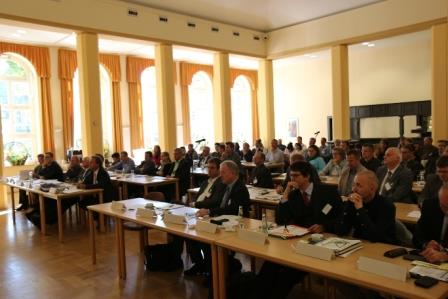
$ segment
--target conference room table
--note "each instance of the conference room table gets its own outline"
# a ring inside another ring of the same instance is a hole
[[[393,259],[384,257],[383,253],[399,246],[380,243],[372,243],[368,241],[363,241],[363,248],[356,251],[347,257],[338,257],[330,261],[322,260],[296,253],[292,247],[299,239],[308,239],[309,236],[284,240],[280,238],[268,237],[268,242],[262,245],[238,237],[238,235],[229,235],[228,237],[216,240],[218,256],[219,286],[219,298],[226,298],[226,283],[227,259],[229,251],[239,252],[250,256],[318,275],[324,277],[326,281],[325,285],[332,285],[333,281],[342,282],[373,290],[402,298],[423,299],[440,299],[448,297],[448,284],[444,282],[440,282],[436,285],[428,289],[418,287],[414,284],[414,280],[409,278],[405,281],[401,281],[362,271],[357,268],[358,260],[361,257],[366,257],[390,263],[407,268],[408,270],[412,268],[411,262],[403,259],[401,257]]]
[[[148,195],[150,186],[151,187],[170,185],[175,185],[175,199],[179,201],[180,200],[179,191],[179,179],[172,177],[152,176],[133,174],[120,174],[109,172],[111,180],[121,184],[122,186],[122,198],[127,200],[128,196],[128,184],[142,186],[144,191],[143,193],[145,197]]]
[[[136,213],[137,208],[142,208],[148,203],[152,203],[156,209],[165,210],[169,210],[172,214],[179,215],[194,215],[197,209],[191,208],[184,206],[155,201],[147,200],[140,198],[118,201],[125,205],[126,209],[120,210],[114,209],[112,203],[107,203],[89,206],[89,222],[92,260],[92,264],[96,264],[95,226],[93,219],[93,212],[109,216],[115,219],[115,229],[118,263],[119,279],[126,280],[126,265],[125,242],[123,226],[123,221],[130,221],[146,227],[155,229],[184,238],[197,241],[211,245],[212,271],[214,298],[219,298],[218,295],[219,288],[218,283],[218,269],[217,252],[215,244],[216,241],[225,237],[236,234],[236,232],[226,232],[223,230],[218,230],[215,234],[196,230],[194,226],[196,219],[192,218],[190,224],[176,224],[165,222],[162,217],[161,212],[157,213],[157,217],[150,219],[137,216]],[[251,223],[259,224],[253,220],[246,219],[247,226],[256,229]]]
[[[284,167],[284,163],[272,162],[268,162],[264,163],[267,168],[272,169],[279,169]],[[256,165],[254,162],[252,162],[242,161],[241,164],[244,167],[250,171],[257,166]]]
[[[36,194],[39,200],[41,234],[45,236],[47,234],[46,227],[45,202],[45,198],[56,200],[57,204],[58,237],[61,243],[63,240],[63,234],[64,230],[63,225],[62,201],[71,198],[79,197],[82,201],[83,196],[98,195],[100,203],[103,203],[103,189],[78,189],[75,184],[64,183],[53,180],[33,180],[30,187],[30,180],[22,180],[18,177],[8,177],[0,181],[3,184],[10,187],[11,195],[12,218],[15,226],[16,221],[15,198],[14,189],[22,190],[29,193]],[[64,190],[57,190],[46,192],[41,190],[40,185],[44,183],[50,183],[57,184],[59,188]],[[101,216],[99,220],[100,230],[104,232],[104,216]]]

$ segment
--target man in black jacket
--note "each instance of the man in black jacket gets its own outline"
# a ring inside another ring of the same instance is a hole
[[[355,177],[352,189],[353,193],[348,196],[349,200],[345,202],[344,215],[341,219],[341,221],[337,226],[337,233],[341,235],[348,235],[352,228],[354,230],[353,237],[369,240],[373,242],[381,242],[393,244],[396,242],[395,229],[395,207],[393,203],[383,198],[377,193],[378,187],[378,181],[375,174],[371,171],[366,170],[358,173]]]
[[[437,162],[436,170],[436,174],[429,174],[426,178],[425,185],[419,197],[419,203],[421,206],[426,199],[430,199],[436,197],[439,190],[442,185],[448,185],[448,156],[441,156]]]
[[[253,158],[254,162],[256,166],[252,171],[249,179],[249,183],[257,187],[266,188],[274,188],[273,179],[272,181],[271,171],[266,167],[264,163],[265,161],[265,154],[261,152],[257,152]]]
[[[90,171],[87,176],[82,183],[78,185],[78,188],[83,189],[103,189],[103,201],[108,202],[112,201],[112,186],[109,174],[102,166],[101,158],[95,155],[90,158]],[[99,203],[99,199],[95,196],[85,197],[79,203],[79,207],[86,209],[87,206],[97,204]]]
[[[334,232],[334,227],[338,222],[342,214],[342,202],[335,187],[313,183],[312,172],[313,167],[308,162],[300,161],[290,165],[290,175],[291,179],[286,188],[277,212],[277,224],[293,224],[308,228],[313,233]],[[301,281],[305,274],[304,272],[269,262],[265,262],[262,267],[259,273],[259,298],[285,298],[295,284]]]
[[[54,157],[53,153],[49,152],[46,152],[44,158],[44,162],[41,169],[39,170],[38,175],[41,179],[50,180],[50,179],[54,179],[62,181],[63,179],[63,173],[62,169],[56,161],[54,161]]]
[[[65,174],[64,175],[64,180],[67,181],[78,182],[79,177],[83,171],[83,170],[80,164],[80,160],[79,156],[75,155],[73,155],[70,160],[70,164],[69,168]]]
[[[219,175],[220,160],[217,158],[211,158],[208,162],[208,169],[209,179],[203,182],[200,188],[195,202],[190,204],[196,208],[203,209],[209,209],[218,207],[225,192],[226,186],[222,181]],[[207,245],[196,241],[186,240],[187,247],[187,251],[189,254],[194,265],[183,273],[188,276],[201,274],[210,271],[210,266],[208,257],[210,256],[210,247]],[[203,257],[201,251],[205,253]]]
[[[174,157],[175,161],[174,162],[169,176],[179,179],[179,186],[180,196],[186,195],[188,189],[190,185],[190,169],[191,165],[189,161],[186,160],[183,156],[182,150],[179,148],[174,149]],[[168,199],[172,199],[172,195],[167,197]],[[174,200],[179,200],[178,198]]]
[[[24,210],[28,209],[29,205],[28,197],[25,190],[19,190],[19,204],[16,209],[18,211]],[[38,178],[39,176],[38,174],[44,163],[44,154],[38,154],[37,158],[38,162],[38,164],[34,169],[32,174],[32,178]]]
[[[156,174],[156,166],[154,161],[153,160],[153,155],[151,151],[146,151],[145,153],[145,157],[144,161],[142,161],[140,165],[136,167],[136,173],[151,176],[155,176]]]

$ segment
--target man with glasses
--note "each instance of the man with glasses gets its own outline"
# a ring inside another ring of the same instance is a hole
[[[402,156],[402,160],[401,165],[409,169],[413,174],[413,180],[416,181],[420,171],[424,170],[423,167],[420,162],[416,160],[415,153],[413,146],[408,144],[409,145],[403,145],[400,149],[401,154]]]
[[[63,171],[59,164],[55,161],[54,160],[54,156],[52,152],[46,152],[44,156],[44,162],[41,168],[38,173],[38,176],[42,179],[48,180],[53,179],[55,179],[61,181],[63,180]]]
[[[436,197],[439,190],[442,185],[448,185],[448,156],[441,156],[437,162],[436,167],[436,174],[429,174],[426,179],[425,185],[419,197],[419,204],[421,205],[428,199]]]

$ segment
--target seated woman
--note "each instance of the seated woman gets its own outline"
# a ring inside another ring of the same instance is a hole
[[[325,167],[325,162],[321,156],[320,158],[320,152],[319,148],[315,145],[311,145],[308,147],[307,154],[307,161],[315,168],[318,173],[324,169]]]

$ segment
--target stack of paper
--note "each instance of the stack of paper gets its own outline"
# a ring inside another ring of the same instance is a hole
[[[316,244],[316,246],[319,246],[331,249],[334,251],[336,256],[340,256],[345,254],[346,253],[353,251],[361,247],[362,247],[362,243],[360,240],[356,240],[346,239],[336,237],[332,237],[327,239],[326,239]]]
[[[309,230],[305,228],[293,225],[288,225],[285,230],[285,226],[279,226],[273,229],[268,230],[268,234],[271,236],[279,237],[283,239],[286,239],[295,237],[299,237],[309,233]]]

